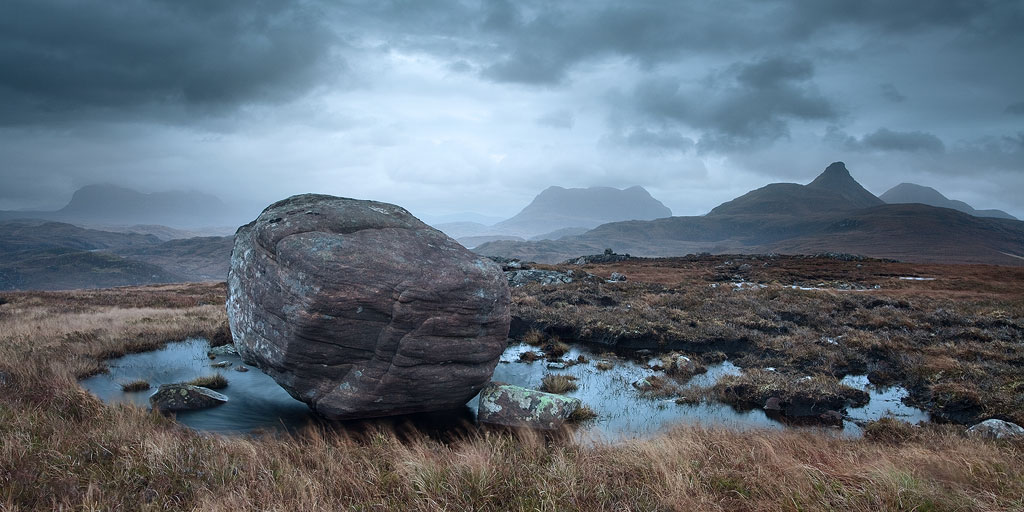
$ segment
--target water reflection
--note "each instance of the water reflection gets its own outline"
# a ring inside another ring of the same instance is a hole
[[[159,385],[185,381],[219,372],[229,380],[228,388],[217,390],[230,398],[226,404],[208,409],[177,413],[178,421],[198,430],[226,433],[246,433],[264,430],[293,432],[310,425],[348,432],[361,432],[376,426],[384,426],[400,431],[418,430],[442,438],[462,435],[473,428],[477,405],[475,397],[462,409],[366,421],[328,423],[319,419],[302,403],[294,399],[271,378],[254,367],[245,372],[234,371],[243,364],[237,355],[222,355],[211,361],[207,356],[208,343],[201,339],[189,339],[152,352],[130,355],[108,361],[110,372],[81,381],[83,386],[106,402],[129,402],[149,408],[148,398]],[[679,424],[714,425],[740,429],[759,428],[783,429],[787,427],[769,418],[761,410],[739,411],[719,403],[679,405],[672,399],[649,399],[641,396],[631,383],[656,373],[644,359],[633,360],[574,347],[562,359],[574,360],[582,355],[589,363],[572,365],[562,369],[549,368],[547,361],[519,362],[519,355],[534,348],[519,343],[506,349],[492,379],[537,390],[546,374],[562,374],[576,377],[578,389],[566,394],[580,399],[598,413],[598,418],[577,429],[578,439],[585,441],[614,441],[626,438],[646,437]],[[860,428],[853,422],[872,420],[888,415],[913,423],[928,419],[927,413],[901,403],[906,391],[901,388],[875,388],[862,376],[844,378],[844,383],[868,391],[872,399],[867,406],[849,410],[850,421],[845,422],[843,435],[860,435]],[[741,373],[739,368],[727,361],[708,366],[708,372],[692,378],[688,384],[695,386],[712,386],[721,376]],[[137,379],[149,380],[152,390],[138,392],[123,392],[120,384]],[[611,369],[600,371],[595,364],[600,361],[612,362]],[[210,364],[223,361],[231,364],[225,368],[213,368]]]

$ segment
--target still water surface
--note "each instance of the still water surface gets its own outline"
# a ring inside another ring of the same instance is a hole
[[[82,386],[106,402],[129,402],[149,408],[149,397],[159,385],[186,381],[219,372],[229,380],[229,386],[217,391],[230,397],[226,404],[208,409],[177,413],[177,421],[197,430],[224,433],[249,433],[259,431],[296,431],[307,425],[323,423],[302,403],[295,400],[271,378],[253,366],[246,372],[234,371],[239,366],[245,366],[237,355],[222,355],[211,361],[207,356],[208,342],[202,339],[191,339],[171,344],[160,350],[126,356],[107,361],[110,371],[82,381]],[[659,374],[641,361],[591,353],[586,348],[574,347],[564,358],[568,360],[583,355],[591,362],[562,369],[548,369],[546,361],[518,362],[519,354],[533,348],[520,344],[510,346],[503,354],[492,380],[537,389],[546,374],[575,375],[579,389],[566,394],[580,399],[598,413],[598,418],[583,425],[576,433],[584,441],[608,441],[649,436],[661,430],[678,424],[722,425],[737,429],[760,428],[780,429],[788,427],[767,417],[762,410],[738,411],[727,405],[716,403],[678,405],[671,399],[649,399],[640,396],[632,383],[644,377]],[[862,376],[847,376],[843,383],[869,392],[872,400],[866,407],[848,409],[850,419],[861,421],[872,420],[888,415],[913,423],[929,420],[926,412],[905,405],[900,401],[907,392],[900,387],[875,388]],[[383,423],[394,426],[412,426],[428,432],[453,432],[468,427],[476,416],[477,401],[475,397],[463,409],[364,422],[330,423],[329,428],[356,430]],[[688,385],[710,386],[723,375],[740,373],[740,369],[727,361],[708,367],[708,373],[695,376]],[[153,388],[140,392],[123,392],[120,385],[137,379],[147,380]],[[853,421],[846,421],[842,434],[858,436],[861,430]],[[602,371],[594,366],[597,360],[611,360],[613,369]],[[227,368],[213,368],[210,364],[223,361],[231,363]]]

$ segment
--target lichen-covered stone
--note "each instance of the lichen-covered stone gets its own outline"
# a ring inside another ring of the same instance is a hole
[[[480,394],[478,412],[478,422],[483,423],[515,427],[523,427],[546,430],[555,430],[561,428],[573,413],[583,405],[579,399],[529,389],[510,385],[490,383]]]
[[[227,396],[204,387],[185,384],[163,384],[149,398],[152,408],[165,412],[172,412],[202,409],[220,405],[228,401]]]
[[[1024,428],[1014,423],[996,419],[988,419],[973,426],[967,429],[967,434],[972,436],[990,439],[1024,439]]]
[[[276,202],[236,233],[229,276],[228,316],[237,351],[245,363],[261,368],[293,396],[327,418],[338,419],[374,417],[461,407],[487,383],[506,344],[510,318],[510,294],[505,278],[496,263],[473,253],[393,204],[308,194]]]

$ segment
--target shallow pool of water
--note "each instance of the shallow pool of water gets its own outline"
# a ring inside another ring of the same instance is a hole
[[[81,382],[86,389],[106,402],[129,402],[148,408],[149,398],[161,384],[186,382],[198,377],[219,373],[225,376],[229,383],[228,387],[217,391],[229,396],[229,401],[223,405],[203,410],[176,413],[176,417],[181,423],[200,430],[229,433],[234,432],[249,432],[261,429],[296,429],[317,420],[305,404],[294,399],[270,377],[252,366],[247,372],[238,372],[233,369],[244,365],[237,355],[220,356],[211,361],[206,354],[209,349],[207,341],[202,339],[190,339],[183,342],[169,344],[161,350],[129,355],[107,361],[109,373],[97,375]],[[147,380],[152,389],[136,392],[123,392],[120,385],[137,379]],[[224,369],[212,368],[211,363],[228,361],[232,365]]]
[[[169,345],[161,350],[125,356],[107,361],[110,371],[82,381],[82,386],[106,402],[129,402],[149,408],[148,397],[162,384],[190,381],[196,377],[220,373],[228,379],[230,385],[218,391],[228,396],[229,401],[222,406],[176,414],[179,422],[198,430],[226,433],[242,433],[262,430],[293,431],[314,423],[325,425],[302,403],[294,399],[270,377],[253,366],[245,373],[234,369],[244,365],[237,355],[225,355],[209,360],[207,340],[191,339]],[[786,428],[783,424],[768,418],[762,410],[739,411],[718,402],[679,406],[673,399],[652,399],[642,396],[632,385],[636,380],[659,374],[644,360],[631,360],[607,354],[596,354],[575,346],[563,358],[571,361],[582,355],[590,362],[561,369],[548,368],[548,361],[518,362],[519,354],[534,348],[519,343],[506,349],[493,375],[493,380],[535,389],[539,388],[545,374],[574,375],[578,389],[566,394],[580,399],[599,414],[597,418],[584,424],[577,432],[579,439],[588,441],[646,437],[672,426],[686,424],[738,428]],[[862,376],[844,378],[844,383],[869,392],[872,401],[865,407],[849,409],[849,418],[842,431],[844,435],[860,435],[860,429],[853,421],[867,421],[890,415],[913,423],[928,419],[927,413],[900,402],[906,392],[901,388],[875,388]],[[476,413],[477,401],[475,397],[463,409],[364,422],[333,423],[328,427],[346,429],[361,429],[371,424],[408,425],[427,432],[444,433],[456,432],[472,423]],[[741,373],[740,369],[727,361],[707,367],[709,372],[693,377],[687,385],[712,386],[721,376]],[[137,379],[147,380],[153,386],[147,391],[123,392],[120,385]],[[598,370],[596,363],[603,360],[612,362],[612,369]],[[224,361],[231,364],[225,368],[213,368],[211,364]]]

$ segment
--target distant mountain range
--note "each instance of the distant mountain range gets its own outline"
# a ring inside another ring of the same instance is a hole
[[[83,225],[151,225],[176,228],[206,228],[218,226],[233,226],[242,222],[217,196],[196,192],[176,191],[145,193],[109,184],[88,185],[76,191],[67,205],[56,211],[0,211],[0,219],[43,219]]]
[[[949,262],[1024,265],[1024,223],[998,211],[978,211],[961,202],[949,200],[932,188],[903,183],[877,198],[862,187],[841,162],[835,162],[809,184],[778,183],[759,188],[716,207],[705,216],[671,217],[671,211],[640,187],[572,189],[550,186],[514,217],[489,226],[468,221],[440,226],[448,232],[483,230],[460,239],[481,254],[552,263],[609,249],[638,256],[674,256],[692,253],[799,253],[840,252],[921,262]],[[44,218],[7,220],[0,213],[0,290],[86,288],[188,281],[223,280],[227,274],[233,236],[197,236],[211,233],[208,229],[183,230],[162,225],[126,225],[160,218],[176,210],[189,210],[199,220],[222,207],[212,196],[172,193],[144,194],[116,187],[102,186],[79,190],[68,206],[57,212],[13,212],[20,217],[39,214]],[[52,220],[53,216],[90,220],[86,227]]]
[[[1003,211],[995,209],[977,210],[970,205],[962,201],[949,199],[938,191],[933,188],[910,183],[901,183],[878,197],[887,204],[904,204],[915,203],[957,210],[975,216],[1018,220],[1017,218]]]
[[[622,189],[607,187],[567,188],[552,186],[539,193],[524,209],[511,218],[489,225],[473,222],[440,223],[434,226],[471,248],[479,243],[496,240],[555,239],[568,235],[575,235],[609,222],[628,220],[649,220],[671,216],[671,210],[639,186]]]
[[[639,256],[670,256],[701,252],[724,253],[790,253],[841,252],[925,262],[987,263],[1013,265],[1024,265],[1024,221],[976,217],[952,210],[919,204],[886,204],[855,181],[842,162],[835,162],[809,184],[774,184],[755,190],[717,207],[705,216],[608,223],[579,235],[544,241],[495,241],[480,245],[474,250],[485,255],[512,257],[541,262],[556,262],[580,255],[600,253],[606,248]]]
[[[41,220],[0,221],[0,290],[89,288],[190,281],[223,280],[227,273],[233,237],[201,237],[165,241],[154,235],[134,233],[121,233],[89,229],[65,223]]]

